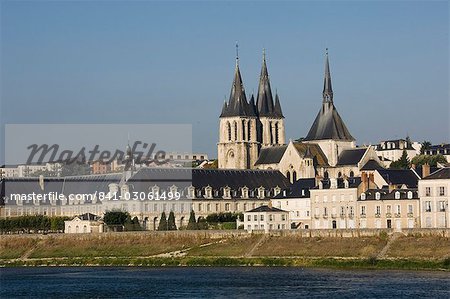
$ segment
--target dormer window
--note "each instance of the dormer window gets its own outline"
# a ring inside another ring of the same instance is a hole
[[[229,188],[228,186],[223,189],[224,190],[223,193],[223,198],[228,198],[232,197],[230,195],[230,186]]]
[[[274,196],[278,195],[281,191],[281,188],[278,186],[277,185],[274,189]]]
[[[366,195],[367,194],[363,193],[361,195],[361,200],[366,200]]]
[[[210,199],[212,198],[212,188],[211,186],[207,186],[205,189],[205,198]]]
[[[247,199],[249,195],[248,192],[249,192],[248,187],[244,186],[241,190],[242,191],[242,195],[241,197],[245,199]]]
[[[400,199],[400,192],[396,191],[395,194],[395,199]]]
[[[381,195],[379,194],[381,193],[377,192],[375,194],[375,198],[376,200],[380,200]]]
[[[195,187],[191,186],[188,189],[188,198],[193,199],[195,198]]]
[[[157,198],[159,195],[159,187],[156,185],[152,187],[152,192],[154,197]]]
[[[408,199],[412,199],[413,198],[413,194],[412,191],[408,191],[407,196]]]
[[[260,187],[259,189],[258,187],[258,198],[262,199],[263,198],[265,197],[264,187]]]

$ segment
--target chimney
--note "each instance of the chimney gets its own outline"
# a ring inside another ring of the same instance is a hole
[[[368,179],[368,187],[369,189],[372,183],[372,185],[375,184],[374,181],[374,173],[370,173]]]
[[[430,165],[427,163],[423,165],[422,168],[422,178],[424,178],[430,175]]]
[[[366,172],[362,172],[361,175],[362,191],[363,192],[367,191],[368,187],[369,187],[367,183],[368,179],[367,174]]]

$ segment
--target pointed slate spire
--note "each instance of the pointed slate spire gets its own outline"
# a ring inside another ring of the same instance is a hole
[[[265,50],[263,50],[263,60],[260,77],[258,89],[257,101],[257,105],[259,116],[273,116],[274,108],[274,104],[270,84],[269,78],[266,61]]]
[[[313,124],[304,140],[308,141],[313,140],[331,140],[354,141],[355,139],[353,138],[335,107],[333,101],[333,94],[331,84],[331,80],[328,57],[328,50],[327,53],[325,67],[325,75],[322,106]]]
[[[254,112],[247,101],[244,87],[243,82],[240,71],[239,64],[238,48],[236,44],[236,61],[235,72],[229,99],[228,103],[225,109],[225,104],[222,112],[221,117],[242,116],[255,116]]]
[[[333,102],[333,93],[332,89],[331,76],[329,64],[328,51],[328,47],[326,50],[326,55],[325,70],[324,79],[323,98],[323,102]]]
[[[249,105],[252,110],[255,116],[256,114],[257,116],[257,108],[255,102],[253,92],[250,100],[249,103]]]
[[[274,111],[274,115],[281,118],[284,118],[282,111],[280,102],[279,97],[277,92],[276,91],[275,102]]]

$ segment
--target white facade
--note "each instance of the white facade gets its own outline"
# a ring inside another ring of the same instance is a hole
[[[273,206],[279,209],[289,212],[290,225],[289,226],[290,228],[307,229],[311,228],[311,202],[310,198],[277,198],[272,200]]]
[[[450,197],[449,193],[450,189],[450,179],[424,179],[419,181],[419,188],[421,223],[422,228],[450,228],[450,213],[449,208]]]
[[[244,213],[244,227],[248,232],[252,232],[254,230],[262,230],[266,232],[273,230],[281,230],[290,229],[289,214],[288,212],[276,208],[272,208],[269,203],[269,206],[262,206],[258,208]]]

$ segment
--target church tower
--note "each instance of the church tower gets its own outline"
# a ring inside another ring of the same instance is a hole
[[[256,102],[258,118],[258,139],[261,144],[261,147],[269,147],[279,145],[283,145],[285,142],[285,138],[284,119],[278,94],[276,94],[274,103],[271,89],[265,54],[265,49],[263,52],[263,59],[259,83],[258,90],[257,100]]]
[[[335,166],[337,162],[340,153],[346,149],[355,148],[355,140],[350,133],[336,109],[334,105],[331,77],[328,54],[328,50],[327,48],[325,65],[324,84],[322,96],[322,106],[317,116],[304,141],[307,142],[317,143],[327,157],[330,166]]]
[[[239,58],[237,52],[236,59],[235,73],[230,95],[228,102],[224,103],[220,117],[218,151],[218,167],[232,169],[252,169],[258,157],[259,143],[257,139],[257,113],[253,98],[248,102],[246,98],[245,91],[239,67]]]

